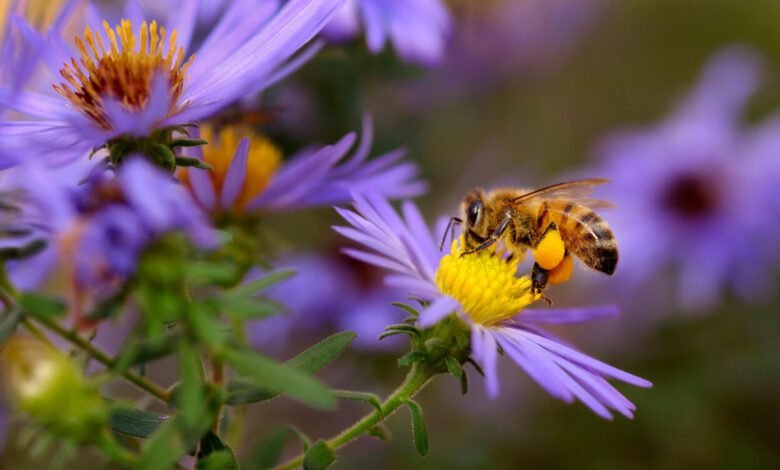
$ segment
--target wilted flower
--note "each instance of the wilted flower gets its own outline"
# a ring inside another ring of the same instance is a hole
[[[22,411],[44,425],[51,432],[69,437],[79,441],[86,441],[96,438],[108,418],[108,410],[106,404],[93,386],[88,382],[79,369],[68,356],[51,345],[30,338],[16,337],[5,343],[2,356],[5,381],[11,402]]]
[[[780,178],[780,142],[777,117],[750,129],[739,122],[744,105],[755,89],[759,78],[759,58],[747,50],[734,47],[719,53],[706,66],[697,85],[666,120],[650,128],[620,133],[607,141],[602,150],[603,163],[593,172],[612,179],[607,195],[619,208],[610,219],[621,246],[621,277],[632,283],[651,281],[670,274],[684,305],[690,307],[708,306],[718,299],[722,288],[729,286],[742,296],[749,297],[769,290],[772,266],[780,260],[776,255],[780,234],[777,224],[778,206],[772,206],[777,199],[777,182]]]
[[[553,396],[568,402],[579,399],[600,416],[611,419],[610,407],[627,417],[632,417],[635,407],[605,379],[617,379],[637,386],[650,387],[649,382],[580,353],[540,328],[538,324],[555,324],[584,322],[614,314],[614,308],[522,311],[540,297],[530,293],[531,282],[528,277],[516,277],[519,259],[510,259],[495,250],[485,250],[462,257],[461,243],[453,240],[450,254],[444,254],[439,251],[433,236],[415,205],[407,201],[402,207],[403,220],[382,197],[355,195],[354,211],[338,209],[339,213],[350,223],[351,227],[334,227],[338,232],[364,246],[368,250],[346,249],[346,253],[358,259],[391,271],[385,282],[429,303],[420,314],[419,323],[421,327],[430,327],[453,314],[457,315],[467,323],[471,331],[471,355],[484,366],[488,395],[495,397],[499,391],[496,360],[499,348]]]
[[[367,160],[373,138],[371,120],[367,117],[364,121],[363,136],[351,156],[349,154],[356,141],[355,133],[348,134],[334,144],[314,150],[309,148],[293,156],[285,163],[281,163],[281,153],[269,140],[246,129],[241,135],[236,128],[224,128],[210,145],[195,150],[199,157],[214,168],[210,172],[190,168],[181,170],[182,176],[198,202],[210,212],[235,211],[282,211],[347,202],[351,191],[373,190],[389,198],[406,198],[423,193],[427,185],[416,179],[419,171],[416,164],[398,161],[406,155],[403,149],[393,151],[369,161]],[[206,128],[206,137],[212,138],[210,129]]]
[[[23,218],[47,232],[48,249],[72,271],[74,286],[76,293],[97,292],[131,276],[145,247],[165,234],[174,231],[185,231],[194,243],[206,247],[213,246],[216,241],[205,216],[183,188],[170,177],[139,157],[127,161],[115,176],[108,171],[93,172],[82,186],[71,186],[51,171],[40,168],[36,165],[24,165],[19,184],[29,200]],[[77,315],[80,303],[75,304]]]
[[[325,29],[325,34],[333,40],[338,41],[354,38],[363,28],[369,50],[373,53],[379,53],[389,40],[392,44],[399,56],[405,60],[426,65],[434,64],[441,61],[444,55],[448,37],[452,28],[452,17],[446,6],[439,0],[349,0],[338,13]]]
[[[198,2],[188,0],[172,18],[170,31],[155,21],[137,24],[125,19],[113,29],[106,21],[99,27],[87,26],[82,36],[74,39],[78,55],[72,58],[61,52],[67,48],[49,44],[47,39],[31,34],[28,39],[41,48],[51,47],[54,58],[47,61],[62,64],[59,73],[64,81],[53,84],[59,95],[51,96],[30,92],[14,100],[0,94],[1,100],[34,120],[0,122],[0,138],[6,150],[1,166],[15,165],[19,156],[46,154],[60,161],[82,157],[92,149],[106,145],[113,162],[131,153],[140,153],[165,163],[177,146],[174,131],[207,117],[241,97],[258,92],[300,65],[315,48],[289,62],[292,56],[315,36],[341,4],[341,0],[292,0],[279,8],[276,2],[262,2],[248,15],[246,2],[233,2],[196,51],[190,51],[190,43],[197,16]]]

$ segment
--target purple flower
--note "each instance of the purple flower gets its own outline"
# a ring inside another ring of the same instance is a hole
[[[485,372],[487,392],[493,397],[498,396],[497,353],[499,348],[553,396],[568,402],[578,399],[600,416],[611,419],[610,408],[630,418],[636,408],[606,380],[615,379],[641,387],[651,387],[650,382],[617,369],[583,354],[541,329],[540,324],[548,323],[555,324],[589,321],[616,314],[615,309],[610,307],[588,309],[521,311],[540,297],[530,293],[530,278],[516,278],[518,259],[509,259],[499,252],[487,250],[461,257],[461,244],[454,240],[449,254],[439,252],[434,237],[414,204],[406,201],[402,206],[402,217],[381,197],[355,195],[354,211],[337,209],[351,227],[334,227],[338,232],[362,245],[365,249],[345,249],[346,253],[360,260],[384,268],[392,273],[385,278],[387,283],[427,302],[427,307],[420,314],[419,323],[421,327],[429,327],[456,312],[471,328],[471,356],[481,363]]]
[[[0,166],[9,166],[18,162],[15,157],[22,149],[24,155],[43,155],[61,161],[80,157],[118,137],[148,138],[156,130],[172,128],[204,119],[240,98],[260,91],[299,66],[316,51],[316,45],[293,58],[296,53],[317,34],[341,4],[343,0],[292,0],[279,7],[276,1],[232,1],[218,23],[195,51],[189,50],[200,2],[190,0],[183,2],[166,26],[172,31],[168,36],[156,22],[139,24],[126,20],[112,30],[106,22],[101,26],[98,18],[88,18],[89,26],[76,44],[79,50],[72,62],[68,53],[46,62],[55,64],[53,71],[60,67],[61,83],[54,84],[59,94],[54,97],[28,91],[14,98],[7,87],[0,89],[0,102],[31,118],[25,121],[0,121],[0,141],[6,151]],[[48,47],[53,39],[31,34],[27,39],[37,47]],[[54,44],[56,52],[64,49],[61,44]]]
[[[373,138],[371,119],[365,116],[361,141],[356,145],[355,133],[348,134],[334,144],[317,149],[305,149],[282,164],[280,153],[267,139],[252,135],[239,140],[237,132],[230,128],[223,129],[218,138],[207,137],[211,144],[195,150],[195,154],[214,167],[211,171],[192,169],[182,170],[181,175],[200,204],[212,213],[231,209],[274,212],[342,203],[350,200],[350,192],[371,190],[390,198],[404,198],[416,196],[424,192],[427,186],[417,178],[419,171],[414,163],[399,161],[405,156],[405,150],[399,149],[367,161]]]
[[[609,218],[621,246],[621,265],[618,274],[633,286],[670,275],[683,305],[690,308],[709,306],[718,299],[723,288],[729,287],[747,299],[771,289],[772,269],[780,260],[776,248],[780,238],[777,183],[780,178],[780,117],[775,117],[750,129],[739,123],[742,108],[758,84],[760,60],[744,48],[732,47],[716,55],[705,68],[698,83],[672,114],[664,121],[652,127],[619,133],[606,142],[601,151],[603,162],[593,173],[612,179],[608,196],[620,209]]]
[[[392,44],[399,56],[407,61],[426,65],[438,63],[443,59],[448,37],[452,28],[451,14],[440,0],[349,0],[325,29],[325,34],[335,41],[341,41],[355,37],[363,26],[369,50],[373,53],[379,53],[389,40]]]
[[[47,235],[48,249],[42,255],[48,260],[59,259],[62,266],[71,270],[75,289],[81,292],[96,292],[134,274],[138,259],[146,246],[168,232],[183,230],[196,245],[211,248],[216,242],[215,235],[201,211],[183,188],[170,177],[139,157],[127,161],[115,177],[109,172],[93,171],[84,185],[74,186],[54,170],[34,164],[25,165],[17,168],[19,176],[18,187],[26,192],[27,203],[21,217],[22,221],[38,228]]]

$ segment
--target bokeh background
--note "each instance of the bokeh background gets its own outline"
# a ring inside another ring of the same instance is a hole
[[[735,42],[753,49],[764,58],[764,79],[746,107],[745,122],[760,122],[780,107],[780,2],[768,0],[620,0],[459,0],[449,2],[456,22],[443,64],[427,68],[402,63],[390,49],[372,56],[361,41],[328,47],[294,76],[264,95],[260,104],[278,118],[264,128],[272,139],[289,152],[299,140],[330,142],[359,127],[364,112],[374,117],[375,154],[404,145],[430,184],[430,192],[417,201],[430,221],[441,215],[456,215],[461,197],[474,186],[542,186],[582,172],[592,174],[601,142],[621,128],[660,124],[696,82],[709,57]],[[738,297],[725,288],[713,304],[693,309],[678,302],[663,269],[650,284],[629,285],[578,269],[569,285],[548,292],[559,306],[619,304],[623,313],[619,318],[558,331],[588,353],[654,382],[653,389],[619,388],[638,406],[635,420],[603,421],[580,404],[567,405],[548,396],[509,361],[502,363],[502,395],[495,401],[484,396],[480,377],[471,370],[471,391],[462,397],[455,379],[443,376],[419,395],[431,440],[431,455],[421,459],[413,448],[405,409],[388,421],[394,438],[388,445],[365,438],[344,449],[333,469],[404,468],[458,469],[571,468],[780,468],[780,333],[776,277],[770,278],[771,291],[756,297]],[[313,210],[274,218],[268,222],[283,264],[312,263],[327,276],[350,280],[366,297],[329,302],[302,302],[290,317],[256,326],[252,334],[257,348],[283,359],[330,333],[351,327],[362,333],[357,345],[319,375],[333,387],[388,394],[404,375],[395,362],[404,345],[376,341],[381,326],[404,317],[387,306],[393,295],[380,292],[379,274],[338,254],[345,241],[328,227],[340,222],[332,210]],[[288,420],[310,436],[331,436],[367,411],[363,405],[343,402],[338,413],[313,411],[283,398],[249,409],[244,435],[233,439],[246,468],[255,468],[260,449]],[[3,468],[36,468],[37,463],[23,463],[11,443],[2,457]],[[668,228],[648,214],[648,222],[633,229],[663,232]],[[168,364],[156,364],[149,373],[164,383]],[[292,455],[299,445],[291,436],[285,452]],[[327,297],[327,285],[311,293]],[[776,217],[760,209],[755,216]]]

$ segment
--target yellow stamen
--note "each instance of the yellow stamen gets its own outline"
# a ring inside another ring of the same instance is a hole
[[[200,129],[202,138],[210,143],[202,147],[204,160],[213,166],[209,174],[215,193],[219,197],[223,189],[226,174],[234,156],[240,140],[246,137],[250,139],[246,175],[240,193],[233,205],[234,209],[241,210],[255,197],[265,189],[282,161],[281,151],[266,137],[252,132],[249,128],[238,126],[225,126],[220,129],[217,136],[211,126],[203,125]],[[183,182],[189,185],[187,171],[201,171],[195,170],[182,169],[180,176]]]
[[[140,30],[140,44],[138,44],[130,20],[122,20],[114,32],[107,22],[103,23],[109,46],[107,51],[101,35],[86,27],[83,37],[75,37],[75,44],[80,54],[79,60],[72,58],[70,63],[65,63],[59,72],[67,83],[54,84],[54,89],[68,100],[103,129],[110,130],[111,126],[104,107],[104,99],[114,99],[124,108],[130,111],[142,110],[147,104],[150,96],[153,79],[160,74],[168,81],[170,104],[169,115],[179,111],[183,105],[178,102],[184,90],[188,69],[194,59],[194,54],[183,64],[184,50],[177,45],[175,29],[166,44],[166,31],[154,21],[149,25],[143,21]]]
[[[465,312],[474,323],[490,326],[515,316],[528,305],[541,298],[541,294],[531,294],[531,281],[528,276],[516,277],[519,260],[508,260],[494,249],[487,249],[461,257],[463,242],[453,241],[450,253],[442,258],[435,276],[435,282],[441,291],[459,301]]]

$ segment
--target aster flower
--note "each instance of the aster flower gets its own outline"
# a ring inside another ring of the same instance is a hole
[[[209,116],[239,98],[260,91],[301,64],[316,49],[310,49],[290,60],[298,51],[316,35],[340,5],[342,0],[292,0],[279,7],[275,1],[262,2],[249,15],[247,1],[232,2],[218,23],[196,51],[189,50],[199,2],[186,1],[167,29],[156,22],[136,24],[128,19],[113,27],[105,22],[99,27],[87,26],[82,36],[75,39],[76,56],[60,55],[59,60],[48,60],[58,64],[62,81],[53,84],[58,94],[54,97],[28,91],[12,101],[7,90],[0,91],[0,101],[29,116],[31,120],[0,122],[0,139],[7,151],[1,166],[16,164],[15,154],[46,154],[61,161],[83,156],[92,149],[106,146],[114,163],[119,157],[137,152],[161,161],[166,167],[176,146],[174,131]],[[45,38],[30,35],[29,41],[38,41],[37,47],[44,48],[50,45]]]
[[[399,149],[367,161],[373,138],[373,130],[370,117],[364,117],[362,138],[350,156],[350,150],[355,146],[356,138],[354,133],[348,134],[334,144],[317,149],[304,150],[282,164],[280,151],[266,138],[252,133],[249,129],[223,128],[216,139],[211,128],[205,128],[202,135],[212,144],[194,150],[196,156],[212,166],[213,170],[208,172],[193,168],[183,169],[180,174],[198,202],[210,212],[217,213],[227,210],[276,212],[347,202],[351,191],[373,190],[389,198],[406,198],[421,194],[426,188],[424,183],[416,179],[419,169],[412,163],[398,161],[405,156],[405,150]],[[240,140],[239,135],[247,135]]]
[[[471,356],[483,365],[488,394],[493,397],[498,395],[497,357],[499,348],[554,397],[570,402],[578,399],[601,417],[612,418],[610,408],[629,418],[633,416],[634,406],[606,380],[614,379],[642,387],[650,387],[650,382],[615,368],[581,353],[540,328],[540,324],[556,324],[584,322],[614,314],[613,308],[526,311],[522,310],[539,298],[530,293],[531,280],[527,277],[516,277],[519,259],[507,259],[500,251],[486,250],[462,257],[461,243],[454,240],[448,254],[439,251],[433,236],[415,205],[409,202],[402,204],[402,219],[382,197],[355,195],[354,211],[336,209],[352,227],[334,227],[338,232],[361,245],[366,249],[345,249],[346,253],[360,260],[390,270],[386,282],[427,303],[419,318],[420,327],[430,327],[454,314],[461,317],[471,332]]]
[[[689,308],[707,307],[718,299],[722,288],[729,287],[747,299],[770,290],[772,267],[780,260],[774,255],[780,235],[776,222],[779,212],[771,207],[780,175],[778,119],[773,118],[750,129],[739,122],[742,109],[759,82],[760,59],[745,48],[732,47],[716,55],[705,68],[698,83],[672,114],[664,121],[648,128],[621,132],[609,139],[601,149],[602,164],[593,172],[612,179],[607,195],[619,208],[610,221],[621,244],[622,277],[633,286],[671,274],[683,305]]]
[[[425,65],[435,64],[442,60],[446,46],[447,39],[452,28],[452,20],[450,12],[440,0],[349,0],[328,25],[325,30],[325,34],[334,41],[341,41],[354,38],[360,32],[361,28],[365,30],[366,39],[369,50],[373,53],[379,53],[389,40],[401,58],[408,61]]]
[[[94,171],[82,186],[74,186],[51,170],[32,164],[19,167],[18,187],[24,191],[26,203],[20,219],[25,223],[39,228],[48,243],[46,259],[58,261],[71,272],[75,294],[80,298],[90,298],[84,294],[103,294],[134,273],[139,258],[145,247],[167,233],[181,230],[197,245],[208,248],[216,245],[215,235],[207,223],[205,216],[179,184],[140,157],[130,159],[115,176],[107,171]]]

